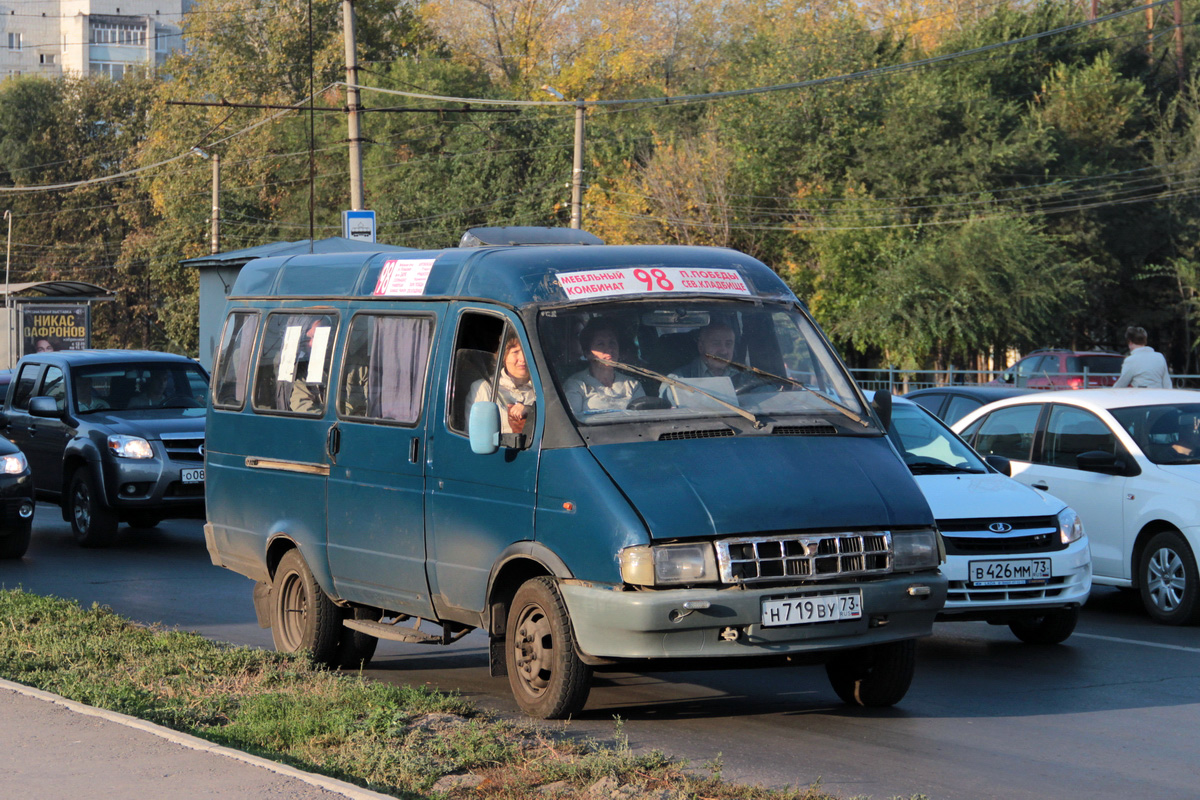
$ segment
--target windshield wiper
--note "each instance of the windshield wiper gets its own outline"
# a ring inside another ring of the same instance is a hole
[[[760,429],[766,426],[756,415],[709,392],[677,379],[652,370],[608,359],[595,357],[596,362],[666,383],[676,387],[681,387],[707,397],[728,409],[751,421],[756,429]]]
[[[804,384],[789,377],[777,375],[751,366],[710,354],[704,354],[706,358],[711,358],[715,360],[756,375],[785,382],[811,394],[820,400],[831,406],[844,415],[865,427],[869,426],[868,422],[850,409],[813,390]]]
[[[916,472],[960,473],[981,474],[985,471],[976,469],[948,464],[943,462],[919,461],[915,462],[905,462],[911,471]]]

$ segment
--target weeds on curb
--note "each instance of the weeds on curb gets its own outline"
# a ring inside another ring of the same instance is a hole
[[[728,784],[721,779],[719,762],[703,777],[660,752],[634,753],[618,719],[612,743],[573,740],[547,727],[497,720],[456,696],[419,687],[387,685],[312,667],[304,657],[215,643],[198,635],[132,623],[97,605],[85,610],[71,601],[0,589],[0,676],[84,703],[138,717],[224,745],[403,798],[491,798],[509,800],[573,799],[606,800],[820,800],[827,797],[815,788],[782,791]]]

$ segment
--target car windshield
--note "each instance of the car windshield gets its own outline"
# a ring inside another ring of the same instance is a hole
[[[1179,404],[1144,406],[1112,409],[1110,413],[1137,444],[1148,459],[1157,464],[1200,464],[1200,403],[1177,403]]]
[[[115,364],[79,368],[73,372],[74,403],[77,413],[83,414],[101,411],[115,411],[174,408],[198,408],[204,406],[208,383],[207,377],[198,365],[182,363],[131,364]]]
[[[578,423],[587,425],[630,421],[740,416],[761,428],[769,420],[788,415],[818,415],[865,430],[872,424],[849,377],[810,319],[797,306],[730,301],[683,301],[678,300],[613,302],[569,309],[547,309],[539,315],[539,333],[555,381]]]
[[[989,471],[982,459],[930,412],[914,404],[895,402],[892,408],[892,419],[888,435],[901,453],[906,463],[914,474],[947,473],[967,472],[972,473],[981,473]]]

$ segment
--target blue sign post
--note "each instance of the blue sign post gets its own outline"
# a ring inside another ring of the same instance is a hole
[[[376,216],[374,210],[345,210],[343,214],[343,237],[357,241],[376,243]]]

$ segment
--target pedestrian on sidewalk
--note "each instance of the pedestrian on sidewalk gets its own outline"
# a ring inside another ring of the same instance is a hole
[[[1144,328],[1136,326],[1129,326],[1125,334],[1130,353],[1124,360],[1120,376],[1114,385],[1115,388],[1125,387],[1140,388],[1172,388],[1172,384],[1168,371],[1168,366],[1163,355],[1147,344],[1148,336]]]

